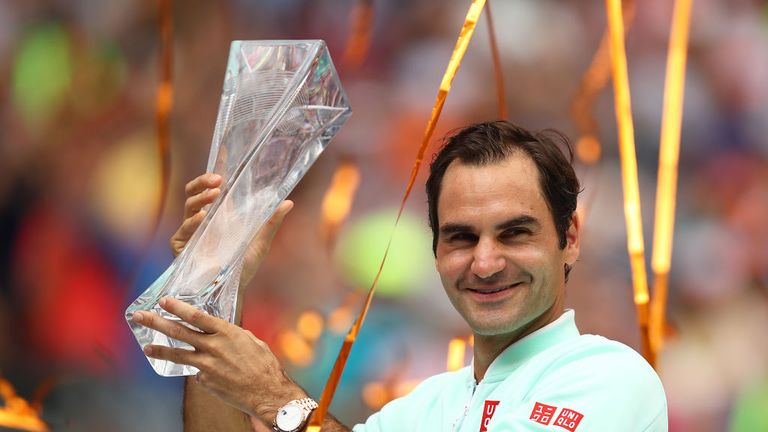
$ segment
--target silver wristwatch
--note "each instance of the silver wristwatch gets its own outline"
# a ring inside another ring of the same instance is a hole
[[[313,410],[317,408],[318,404],[311,398],[302,398],[304,399],[292,400],[278,410],[273,425],[273,429],[278,432],[295,432],[300,430]]]

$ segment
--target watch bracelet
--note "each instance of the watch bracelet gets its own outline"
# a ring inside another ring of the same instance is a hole
[[[315,409],[319,406],[318,403],[311,398],[307,397],[308,398],[304,398],[292,401],[296,403],[306,410],[311,411]]]

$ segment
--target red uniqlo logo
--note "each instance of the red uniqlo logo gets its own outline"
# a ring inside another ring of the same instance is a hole
[[[575,432],[576,429],[584,416],[580,413],[570,409],[563,408],[555,421],[554,425],[559,426],[571,432]]]
[[[486,432],[488,429],[488,425],[491,419],[495,413],[497,406],[501,401],[486,400],[485,403],[479,432]]]
[[[544,404],[536,402],[534,407],[529,418],[535,422],[546,425],[548,425],[552,419],[557,407]]]

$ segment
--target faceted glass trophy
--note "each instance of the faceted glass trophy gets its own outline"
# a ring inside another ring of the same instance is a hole
[[[224,180],[220,196],[210,207],[204,220],[185,248],[160,278],[129,306],[125,316],[140,345],[154,344],[192,349],[189,345],[169,338],[160,333],[135,324],[130,319],[137,310],[151,311],[170,319],[179,320],[160,308],[157,301],[164,296],[173,296],[218,317],[233,322],[236,314],[240,274],[244,253],[252,238],[296,185],[351,114],[347,99],[324,42],[319,40],[304,41],[234,41],[231,46],[218,115],[213,137],[207,170],[221,175]],[[147,358],[155,371],[162,376],[195,375],[197,368]]]

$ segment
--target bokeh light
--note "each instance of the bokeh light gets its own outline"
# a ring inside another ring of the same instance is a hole
[[[467,344],[465,340],[461,338],[454,338],[449,342],[446,369],[449,371],[455,371],[463,368],[465,364],[466,346]]]
[[[338,334],[348,331],[355,317],[352,310],[347,306],[341,306],[341,307],[334,309],[328,317],[328,326],[330,330]]]
[[[28,29],[18,48],[13,66],[12,87],[13,103],[31,133],[40,132],[42,127],[46,125],[64,102],[70,90],[72,79],[72,49],[68,33],[62,25],[53,23],[39,25]]]
[[[730,428],[730,432],[741,432],[768,431],[768,379],[764,379],[755,383],[742,394],[737,400],[733,410]]]
[[[312,346],[309,343],[301,334],[293,330],[284,330],[278,336],[278,343],[281,352],[294,366],[305,367],[311,364],[314,359],[314,354]]]
[[[158,156],[154,144],[153,136],[148,132],[138,132],[127,137],[112,146],[105,155],[95,174],[92,184],[91,207],[102,223],[122,240],[135,246],[141,246],[152,222],[153,209],[156,204],[160,178]]]
[[[593,135],[584,135],[579,138],[576,144],[576,154],[579,160],[588,165],[596,164],[600,159],[602,153],[600,143]]]
[[[314,341],[318,339],[323,332],[324,324],[323,318],[317,311],[304,311],[299,317],[297,323],[297,330],[306,340]]]
[[[432,271],[433,265],[430,253],[431,241],[424,221],[404,212],[393,238],[388,258],[379,280],[377,291],[379,295],[395,297],[414,294],[423,287],[423,282],[428,273]],[[340,238],[338,255],[342,273],[353,286],[363,290],[369,288],[378,269],[392,229],[396,209],[374,212],[351,221],[347,229]]]

